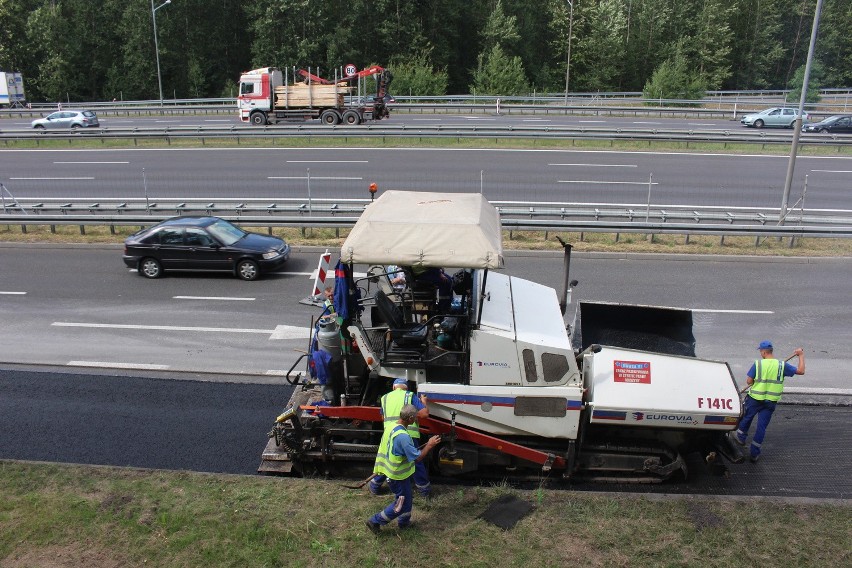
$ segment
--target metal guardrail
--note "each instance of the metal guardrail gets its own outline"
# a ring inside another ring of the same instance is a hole
[[[682,234],[704,234],[724,236],[744,235],[785,237],[852,237],[852,211],[824,210],[790,210],[783,225],[778,225],[779,210],[762,208],[731,208],[676,205],[528,202],[495,201],[505,230]],[[70,225],[89,226],[147,226],[176,215],[215,215],[250,226],[311,227],[347,228],[352,226],[369,201],[365,199],[320,199],[308,200],[296,198],[275,200],[227,199],[106,199],[97,201],[53,199],[8,201],[2,202],[4,215],[0,215],[0,225]]]
[[[304,124],[256,127],[248,126],[213,126],[146,128],[93,128],[70,131],[0,131],[0,141],[23,141],[101,139],[123,139],[127,140],[160,139],[167,143],[180,138],[206,139],[235,138],[238,143],[242,139],[303,137],[332,138],[364,137],[369,138],[520,138],[587,139],[643,141],[746,143],[789,145],[791,137],[789,132],[771,132],[741,128],[736,130],[686,130],[651,128],[623,128],[613,129],[579,126],[523,126],[463,125],[459,126],[429,125],[423,126],[370,124],[358,126],[328,126],[308,123]],[[852,136],[831,134],[802,134],[800,145],[837,146],[852,146]]]

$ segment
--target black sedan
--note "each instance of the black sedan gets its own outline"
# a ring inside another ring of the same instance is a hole
[[[262,273],[273,271],[279,267],[290,257],[290,247],[285,241],[277,237],[247,232],[229,222],[217,217],[187,217],[172,218],[137,232],[125,240],[124,263],[130,268],[138,269],[139,274],[148,278],[159,278],[165,270],[218,271],[231,272],[243,280],[256,280]]]
[[[802,132],[813,132],[822,133],[826,132],[835,133],[852,133],[852,116],[846,115],[839,115],[829,117],[819,122],[808,124],[802,127]]]

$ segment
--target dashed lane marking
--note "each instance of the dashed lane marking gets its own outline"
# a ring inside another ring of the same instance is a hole
[[[141,370],[165,370],[169,368],[169,365],[155,364],[133,363],[105,362],[93,361],[69,361],[66,366],[92,367],[107,368],[115,368]]]
[[[230,301],[253,301],[256,299],[252,297],[224,297],[202,296],[174,296],[173,299],[196,300],[207,300]]]
[[[171,331],[181,331],[215,333],[229,333],[260,334],[269,335],[269,340],[300,339],[307,339],[310,335],[310,328],[282,325],[277,325],[275,329],[232,328],[210,327],[152,325],[113,324],[70,322],[53,322],[51,326],[103,329],[113,329]]]

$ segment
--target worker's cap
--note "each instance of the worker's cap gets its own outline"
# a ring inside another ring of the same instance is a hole
[[[408,384],[407,380],[403,378],[398,378],[393,381],[393,385],[394,387],[399,386],[404,386],[407,388]]]
[[[758,350],[772,350],[773,346],[771,342],[767,340],[763,340],[760,344],[759,343]]]

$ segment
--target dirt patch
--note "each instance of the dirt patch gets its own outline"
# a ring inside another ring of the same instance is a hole
[[[689,517],[697,531],[701,531],[707,528],[717,528],[725,526],[725,520],[721,517],[709,509],[706,505],[699,503],[690,503],[687,512]]]
[[[82,566],[90,568],[118,568],[131,565],[128,559],[110,550],[99,549],[90,543],[75,543],[68,545],[52,545],[26,550],[16,550],[0,561],[0,568],[78,568]]]

